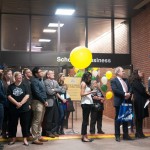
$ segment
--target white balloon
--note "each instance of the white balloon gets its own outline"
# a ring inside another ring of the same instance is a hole
[[[107,84],[108,80],[104,75],[101,79],[102,84],[105,85]]]
[[[98,71],[94,70],[93,69],[92,74],[95,78],[98,74]]]

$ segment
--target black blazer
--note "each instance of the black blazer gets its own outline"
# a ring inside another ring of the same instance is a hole
[[[114,107],[118,106],[122,105],[121,104],[124,100],[125,96],[125,92],[124,92],[121,84],[118,78],[117,77],[111,80],[111,87],[114,94]],[[124,80],[126,83],[128,87],[128,91],[129,93],[131,89],[127,80],[128,79],[124,79]],[[130,101],[131,102],[130,100],[125,101],[128,102]]]
[[[148,107],[144,108],[144,106],[148,98],[149,100],[150,96],[150,95],[147,94],[146,89],[143,85],[141,81],[136,80],[131,84],[132,88],[134,97],[134,104],[135,114],[137,118],[142,119],[149,116],[148,109]]]
[[[3,103],[4,104],[7,100],[6,94],[2,83],[2,80],[0,80],[0,103]]]

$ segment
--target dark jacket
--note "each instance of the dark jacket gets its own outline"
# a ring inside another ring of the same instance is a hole
[[[118,78],[117,77],[111,80],[111,87],[114,94],[114,107],[119,106],[121,105],[125,98],[125,92],[124,92],[121,84]],[[130,91],[131,89],[127,80],[128,79],[123,80],[126,82],[128,88],[128,92],[132,92]],[[131,102],[130,100],[126,100],[127,104],[128,102],[132,103]]]
[[[132,85],[132,90],[134,97],[134,102],[135,114],[137,118],[141,118],[141,119],[149,116],[148,111],[148,107],[144,108],[144,106],[148,98],[150,98],[150,95],[147,94],[146,90],[141,81],[137,80],[135,80],[135,82],[134,80],[132,84],[131,87]]]
[[[31,104],[32,98],[31,84],[31,80],[29,80],[25,78],[24,77],[23,83],[27,86],[29,93],[29,97],[28,101],[29,99],[29,104]]]
[[[4,103],[3,104],[7,101],[7,97],[2,83],[2,80],[0,80],[0,103]]]
[[[44,84],[41,79],[37,78],[32,78],[31,80],[31,84],[32,98],[34,100],[38,100],[42,103],[44,104],[45,103],[47,98],[46,91]]]
[[[148,81],[148,91],[150,94],[150,78]]]

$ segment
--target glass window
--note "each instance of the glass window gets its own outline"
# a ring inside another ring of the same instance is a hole
[[[94,53],[112,53],[111,35],[111,20],[109,19],[99,19],[92,18],[88,19],[88,46],[90,50]]]
[[[13,15],[3,14],[2,17],[1,35],[1,47],[2,51],[26,51],[28,50],[29,40],[29,16],[23,15]]]
[[[84,18],[80,18],[70,17],[66,16],[68,17],[63,17],[59,18],[60,22],[60,24],[63,23],[64,25],[64,26],[60,28],[60,52],[63,51],[69,51],[69,52],[73,49],[78,46],[85,46],[85,20]]]
[[[56,51],[57,49],[57,28],[55,27],[48,27],[49,23],[57,23],[58,21],[57,19],[53,17],[39,16],[32,16],[31,27],[32,34],[31,35],[31,51],[33,52],[50,51]],[[39,39],[44,39],[48,41],[39,41]],[[44,30],[45,28],[46,30],[46,31]]]
[[[129,25],[127,20],[117,19],[115,19],[114,28],[115,45],[115,53],[122,54],[129,54],[129,37],[128,32],[129,28],[128,24]]]

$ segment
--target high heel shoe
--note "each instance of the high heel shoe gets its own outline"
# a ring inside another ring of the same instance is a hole
[[[86,141],[83,137],[81,140],[83,142],[92,142],[94,140],[92,139],[88,139]]]
[[[23,145],[25,146],[29,146],[29,143],[25,143],[24,141]]]

